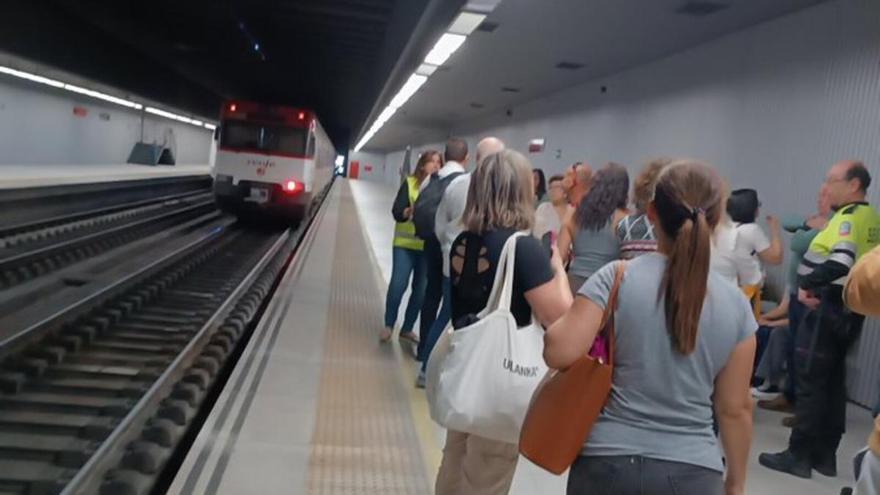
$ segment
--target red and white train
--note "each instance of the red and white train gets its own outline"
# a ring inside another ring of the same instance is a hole
[[[219,129],[219,139],[214,168],[214,194],[221,209],[242,216],[266,216],[296,221],[305,217],[316,196],[333,178],[336,151],[313,111],[305,109],[238,101],[224,104]]]

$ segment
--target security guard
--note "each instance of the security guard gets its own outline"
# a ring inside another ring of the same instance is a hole
[[[796,355],[797,398],[795,412],[796,419],[787,450],[776,454],[762,453],[758,461],[767,468],[810,479],[813,469],[826,476],[836,476],[836,452],[845,428],[846,396],[845,361],[848,349],[858,336],[864,316],[851,312],[844,304],[842,296],[848,273],[858,258],[880,243],[880,216],[865,200],[871,176],[860,161],[842,161],[830,168],[824,184],[836,212],[827,225],[814,239],[798,270],[799,299],[809,310],[797,332]]]

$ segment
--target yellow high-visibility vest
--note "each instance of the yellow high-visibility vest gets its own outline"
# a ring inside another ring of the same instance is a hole
[[[416,236],[414,222],[410,221],[396,223],[393,246],[413,250],[422,251],[424,247],[424,241]],[[419,194],[419,184],[418,180],[414,175],[407,177],[407,183],[410,205],[414,205]]]

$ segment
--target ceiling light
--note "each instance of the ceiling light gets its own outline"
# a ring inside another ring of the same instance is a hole
[[[433,74],[437,70],[438,66],[425,63],[423,63],[416,69],[415,73],[420,75],[429,76]]]
[[[203,126],[207,129],[212,130],[212,131],[216,129],[216,125],[215,125],[208,123],[204,123]]]
[[[34,82],[58,88],[63,88],[64,83],[56,80],[21,71],[7,67],[0,66],[0,72],[9,75]]]
[[[485,19],[487,15],[470,12],[461,12],[449,28],[448,31],[450,33],[464,35],[466,36],[472,33]]]
[[[397,108],[401,107],[427,80],[427,76],[416,74],[412,74],[394,98],[390,101],[389,106]]]
[[[181,122],[198,126],[204,126],[204,123],[201,121],[180,115],[176,114],[152,107],[147,106],[144,110],[145,112]]]
[[[466,41],[466,36],[460,34],[444,33],[425,58],[423,62],[434,65],[441,65]]]
[[[143,108],[143,105],[121,98],[116,97],[92,90],[69,84],[64,84],[63,89],[76,93],[81,94],[116,104],[130,108],[139,110]]]
[[[384,126],[384,123],[388,121],[391,117],[396,112],[397,108],[390,105],[384,109],[382,113],[377,117],[376,122],[381,122]]]

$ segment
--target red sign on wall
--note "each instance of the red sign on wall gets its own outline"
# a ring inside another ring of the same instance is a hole
[[[78,117],[86,117],[88,113],[88,110],[84,107],[79,106],[75,106],[73,109],[73,114]]]

